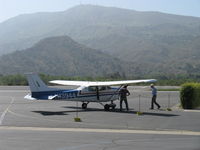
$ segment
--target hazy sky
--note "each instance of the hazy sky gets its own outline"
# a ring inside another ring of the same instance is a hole
[[[175,14],[200,17],[200,0],[0,0],[0,22],[2,22],[12,17],[16,16],[20,14],[28,13],[41,12],[63,11],[67,9],[76,5],[83,4],[90,4],[108,6],[112,6],[116,7],[125,8],[141,11],[157,11]]]

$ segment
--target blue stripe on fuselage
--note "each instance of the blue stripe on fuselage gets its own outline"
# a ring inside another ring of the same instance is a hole
[[[57,99],[66,99],[71,98],[77,96],[78,92],[78,90],[59,90],[55,91],[46,91],[36,92],[32,92],[32,97],[36,98],[37,99],[47,99],[48,101],[49,97],[50,96],[58,95],[54,98]]]
[[[56,100],[69,99],[78,98],[91,97],[95,97],[96,99],[96,92],[92,93],[93,92],[88,93],[84,93],[84,94],[79,91],[79,90],[74,89],[70,89],[68,90],[63,90],[49,91],[33,92],[32,93],[32,97],[37,99],[46,100],[50,99],[51,96],[56,96],[52,99]],[[99,96],[111,96],[118,95],[118,92],[112,91],[104,91],[106,92],[99,93]],[[112,90],[117,90],[117,88],[112,88]]]

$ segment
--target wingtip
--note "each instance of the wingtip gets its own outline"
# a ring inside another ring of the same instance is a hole
[[[147,82],[149,83],[153,82],[157,82],[157,80],[155,79],[151,79]]]

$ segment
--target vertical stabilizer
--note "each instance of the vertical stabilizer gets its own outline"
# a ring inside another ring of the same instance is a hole
[[[40,78],[37,74],[31,73],[27,74],[26,74],[28,82],[31,92],[35,92],[50,91],[54,89],[49,88]]]

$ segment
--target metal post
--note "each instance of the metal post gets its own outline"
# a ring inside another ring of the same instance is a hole
[[[74,119],[75,122],[81,122],[81,120],[78,116],[78,101],[76,101],[76,109],[77,107],[76,112],[76,117]]]
[[[139,110],[141,110],[140,105],[140,101],[141,95],[139,95],[139,109],[137,113],[137,115],[142,115],[142,112]]]
[[[76,109],[77,107],[76,112],[76,118],[78,118],[78,101],[76,101]]]
[[[168,108],[170,108],[170,94],[168,94]]]
[[[139,113],[140,111],[140,99],[141,95],[139,95]]]
[[[171,111],[170,104],[170,93],[168,93],[168,106],[167,111]]]

